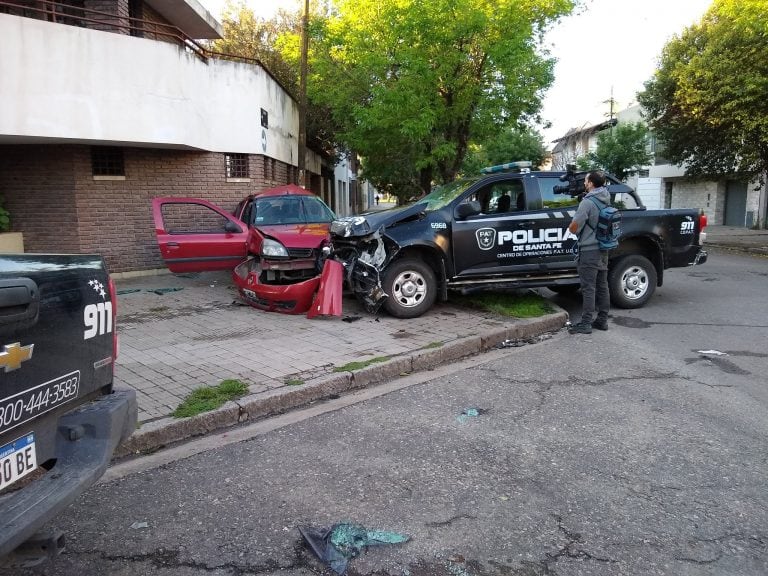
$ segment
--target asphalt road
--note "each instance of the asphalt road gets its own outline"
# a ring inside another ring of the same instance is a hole
[[[463,363],[331,402],[119,466],[54,523],[68,532],[68,551],[43,569],[46,574],[301,576],[332,573],[302,543],[297,527],[328,528],[343,521],[409,535],[408,543],[370,548],[348,563],[351,576],[620,575],[764,575],[768,573],[768,392],[768,309],[765,296],[768,259],[716,253],[704,267],[672,271],[651,303],[639,311],[614,310],[610,331],[572,337],[563,331],[538,344],[495,351]],[[578,317],[578,300],[554,298]]]

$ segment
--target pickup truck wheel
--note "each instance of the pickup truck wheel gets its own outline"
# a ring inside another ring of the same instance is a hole
[[[410,258],[405,258],[394,262],[387,268],[382,285],[383,289],[389,296],[384,303],[385,310],[394,317],[401,318],[414,318],[422,315],[433,305],[436,299],[437,291],[436,279],[433,271],[429,266],[418,260]]]
[[[631,255],[621,258],[611,265],[608,278],[611,301],[618,308],[630,309],[642,307],[651,297],[655,290],[657,282],[657,276],[655,268],[647,258],[639,255]]]

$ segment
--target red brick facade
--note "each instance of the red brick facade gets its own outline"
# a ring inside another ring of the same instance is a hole
[[[125,180],[95,180],[92,174],[90,145],[1,145],[0,150],[0,180],[6,207],[11,214],[13,231],[23,232],[26,252],[97,253],[105,257],[111,272],[123,272],[164,268],[157,246],[151,209],[151,198],[162,196],[205,198],[230,212],[248,194],[287,182],[294,177],[295,168],[268,158],[269,170],[274,163],[274,178],[264,179],[264,156],[249,155],[250,182],[226,182],[224,154],[141,148],[124,148]]]

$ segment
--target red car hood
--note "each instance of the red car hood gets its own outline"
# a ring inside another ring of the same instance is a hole
[[[311,224],[291,224],[268,226],[258,226],[257,229],[262,235],[271,237],[279,241],[287,248],[318,248],[328,237],[330,223],[313,223]]]

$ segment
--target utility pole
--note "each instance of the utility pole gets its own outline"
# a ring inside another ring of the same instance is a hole
[[[299,180],[298,184],[303,187],[309,189],[306,170],[306,145],[307,141],[306,128],[307,100],[307,68],[309,36],[308,26],[309,14],[309,0],[305,0],[304,12],[302,20],[300,72],[299,118],[298,164]]]
[[[602,102],[606,104],[610,104],[608,117],[611,122],[611,127],[610,125],[611,132],[613,128],[612,123],[614,117],[614,107],[616,103],[613,94],[613,86],[611,86],[611,94],[609,99]]]

